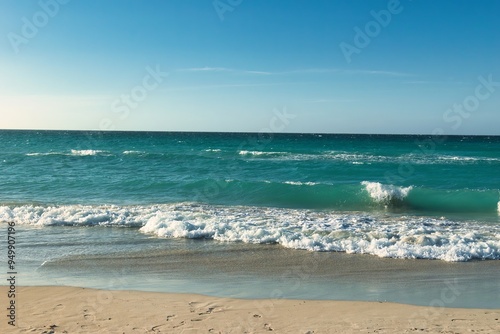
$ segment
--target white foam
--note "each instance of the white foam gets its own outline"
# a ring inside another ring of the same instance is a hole
[[[377,156],[357,153],[337,152],[331,151],[333,152],[327,152],[324,156],[324,157],[335,160],[348,161],[358,161],[359,163],[359,160],[366,161],[384,161],[388,159],[388,157],[382,156]]]
[[[238,152],[240,153],[238,154],[243,155],[260,155],[264,153],[265,152],[256,151],[252,151],[242,150]]]
[[[262,156],[270,156],[287,155],[291,153],[283,152],[271,152],[259,151],[255,151],[241,150],[240,152],[239,150],[239,155],[243,155]]]
[[[500,159],[496,158],[486,157],[479,157],[459,156],[452,156],[442,155],[437,157],[438,160],[446,160],[462,162],[485,162],[483,161],[492,162],[496,162],[500,161]]]
[[[123,154],[128,155],[144,154],[146,154],[146,152],[142,151],[130,150],[126,150],[128,151],[123,151]]]
[[[73,148],[71,151],[71,155],[78,156],[94,156],[99,154],[108,153],[110,152],[108,152],[100,150],[90,150],[92,149],[86,150],[73,150]]]
[[[27,153],[26,156],[48,156],[52,155],[67,156],[85,156],[106,155],[111,155],[111,153],[107,151],[99,150],[73,150],[73,149],[69,152],[39,152]],[[130,153],[131,152],[136,152],[134,151],[125,151],[124,154],[128,154],[126,152]]]
[[[67,226],[121,226],[140,227],[141,232],[169,238],[205,238],[228,242],[265,243],[276,243],[288,248],[301,249],[313,251],[340,251],[349,253],[370,254],[382,257],[439,259],[446,261],[466,261],[472,259],[500,259],[500,226],[493,224],[482,224],[475,222],[456,222],[444,219],[413,217],[393,217],[370,215],[359,213],[342,213],[296,209],[249,207],[215,206],[185,203],[143,206],[86,206],[74,205],[45,207],[41,206],[0,206],[0,221],[13,221],[20,225],[29,225],[42,227],[58,225]]]
[[[221,149],[206,149],[205,152],[221,152]]]
[[[394,199],[403,200],[408,194],[412,190],[412,186],[406,187],[400,187],[392,185],[386,185],[376,182],[363,181],[361,183],[369,194],[372,199],[379,203],[386,203]]]
[[[62,154],[60,153],[52,152],[42,153],[38,153],[34,152],[36,153],[27,153],[26,156],[44,156],[53,155]]]
[[[319,183],[312,182],[308,182],[292,181],[285,181],[284,184],[286,184],[300,186],[304,185],[311,186],[317,185]]]
[[[253,156],[262,158],[297,161],[322,160],[330,160],[346,162],[360,165],[380,162],[395,163],[409,163],[418,165],[453,164],[474,164],[480,162],[500,162],[500,158],[486,157],[457,156],[447,155],[441,155],[418,153],[413,153],[395,156],[385,155],[376,155],[359,152],[335,151],[319,151],[315,153],[306,153],[275,151],[239,150],[238,154],[244,156]],[[206,152],[218,152],[218,149],[207,149]]]
[[[30,206],[18,206],[14,207],[0,206],[0,221],[14,221],[18,224],[23,225],[43,226],[72,225],[83,226],[104,225],[115,226],[113,225],[136,226],[142,226],[143,218],[143,209],[141,208],[110,206],[83,206],[79,205],[57,206],[50,206],[46,207],[28,205]],[[136,216],[135,212],[142,212]]]

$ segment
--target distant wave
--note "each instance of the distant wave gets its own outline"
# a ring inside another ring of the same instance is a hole
[[[41,152],[27,153],[26,156],[89,156],[104,155],[108,156],[113,154],[112,153],[108,151],[100,150],[90,150],[92,149],[84,150],[75,150],[73,149],[68,152]]]
[[[267,151],[269,152],[263,151],[253,151],[241,150],[240,152],[239,150],[239,155],[261,156],[285,156],[291,154],[287,152],[277,152]]]
[[[445,155],[414,153],[393,156],[389,155],[379,155],[360,152],[332,151],[321,151],[309,153],[278,151],[240,150],[235,152],[243,159],[275,160],[280,161],[333,161],[345,163],[353,165],[370,165],[378,163],[386,163],[424,165],[473,165],[482,163],[493,164],[500,164],[500,158],[479,156],[475,157],[471,156]],[[108,156],[124,154],[125,155],[143,157],[165,157],[173,154],[181,157],[184,153],[180,154],[171,152],[154,152],[135,150],[126,150],[119,152],[112,152],[104,150],[94,149],[78,150],[74,149],[66,152],[31,152],[24,155],[29,156]],[[224,152],[220,149],[215,148],[203,149],[203,152],[217,153]]]
[[[388,159],[387,157],[379,157],[371,155],[358,154],[333,152],[304,153],[300,153],[276,151],[277,152],[269,151],[251,151],[243,150],[239,151],[239,155],[265,159],[300,161],[319,160],[332,160],[343,161],[355,164],[361,164],[384,160],[384,161]]]
[[[486,160],[486,161],[490,160],[490,159],[470,157],[462,156],[438,156],[437,159],[439,160],[443,160],[462,161],[477,161]],[[491,159],[493,161],[497,159]]]
[[[27,153],[26,156],[42,156],[59,155],[64,155],[64,153],[58,152],[50,152],[42,153],[38,153],[34,152],[36,153]]]
[[[309,182],[291,181],[286,181],[282,183],[286,184],[300,186],[306,185],[307,186],[313,186],[318,184],[320,183],[313,182]]]
[[[103,155],[107,155],[111,154],[110,152],[101,150],[90,150],[92,149],[86,150],[73,150],[72,148],[71,153],[72,155],[77,156],[93,156],[102,154]]]
[[[147,152],[142,151],[130,150],[126,150],[128,151],[123,151],[123,154],[128,155],[138,155],[147,154]]]
[[[418,161],[422,164],[474,164],[483,162],[487,162],[491,163],[500,162],[500,158],[484,157],[457,156],[445,155],[418,155],[414,156],[408,155],[410,156],[403,156],[402,158],[410,157],[410,159]]]
[[[420,217],[397,217],[370,215],[363,213],[344,213],[276,208],[237,206],[218,206],[189,203],[177,203],[139,206],[90,206],[78,205],[56,206],[36,206],[32,205],[12,206],[0,206],[0,221],[14,221],[17,225],[50,226],[119,226],[140,228],[140,232],[167,238],[201,238],[229,242],[240,242],[261,244],[276,243],[288,248],[316,251],[334,251],[375,255],[381,257],[438,259],[446,261],[466,261],[474,259],[500,259],[500,228],[497,224],[485,225],[471,221],[457,222],[451,220]]]
[[[496,163],[500,162],[500,158],[483,157],[455,156],[428,154],[417,154],[413,153],[395,156],[383,155],[377,155],[364,153],[335,151],[331,151],[312,153],[285,152],[279,151],[275,152],[271,151],[254,151],[242,150],[238,152],[239,155],[263,159],[294,160],[300,161],[317,160],[329,160],[340,161],[358,165],[377,163],[407,163],[419,165],[462,164],[472,164],[488,162],[489,163]]]

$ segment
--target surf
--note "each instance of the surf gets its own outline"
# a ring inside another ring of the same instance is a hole
[[[374,213],[325,211],[264,207],[211,205],[195,203],[174,203],[168,204],[124,206],[105,205],[99,206],[79,205],[45,206],[40,205],[0,206],[0,222],[13,222],[18,225],[46,228],[62,226],[68,228],[88,227],[99,228],[122,227],[135,229],[139,232],[162,238],[206,239],[222,242],[240,242],[258,244],[277,244],[287,248],[321,252],[343,252],[357,254],[369,254],[382,257],[413,259],[437,259],[451,262],[489,259],[494,260],[500,259],[500,225],[496,224],[485,225],[474,221],[455,221],[450,219],[413,216],[393,216]]]

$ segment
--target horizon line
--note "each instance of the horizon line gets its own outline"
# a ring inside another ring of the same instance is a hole
[[[395,136],[416,136],[439,137],[500,137],[500,134],[444,134],[436,135],[438,134],[418,133],[372,133],[350,132],[273,132],[251,131],[211,131],[181,130],[119,130],[71,129],[6,129],[0,128],[0,131],[27,131],[62,132],[85,132],[108,133],[125,133],[129,132],[142,133],[187,133],[210,134],[253,134],[257,135],[261,134],[284,135],[359,135]]]

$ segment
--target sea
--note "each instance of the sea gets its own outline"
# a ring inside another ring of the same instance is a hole
[[[20,285],[67,285],[99,288],[198,293],[241,298],[290,298],[388,301],[437,306],[500,308],[500,136],[447,136],[335,134],[135,132],[50,131],[0,130],[0,237],[6,242],[8,226],[15,226],[16,268]],[[7,256],[5,252],[4,268],[7,273]]]

